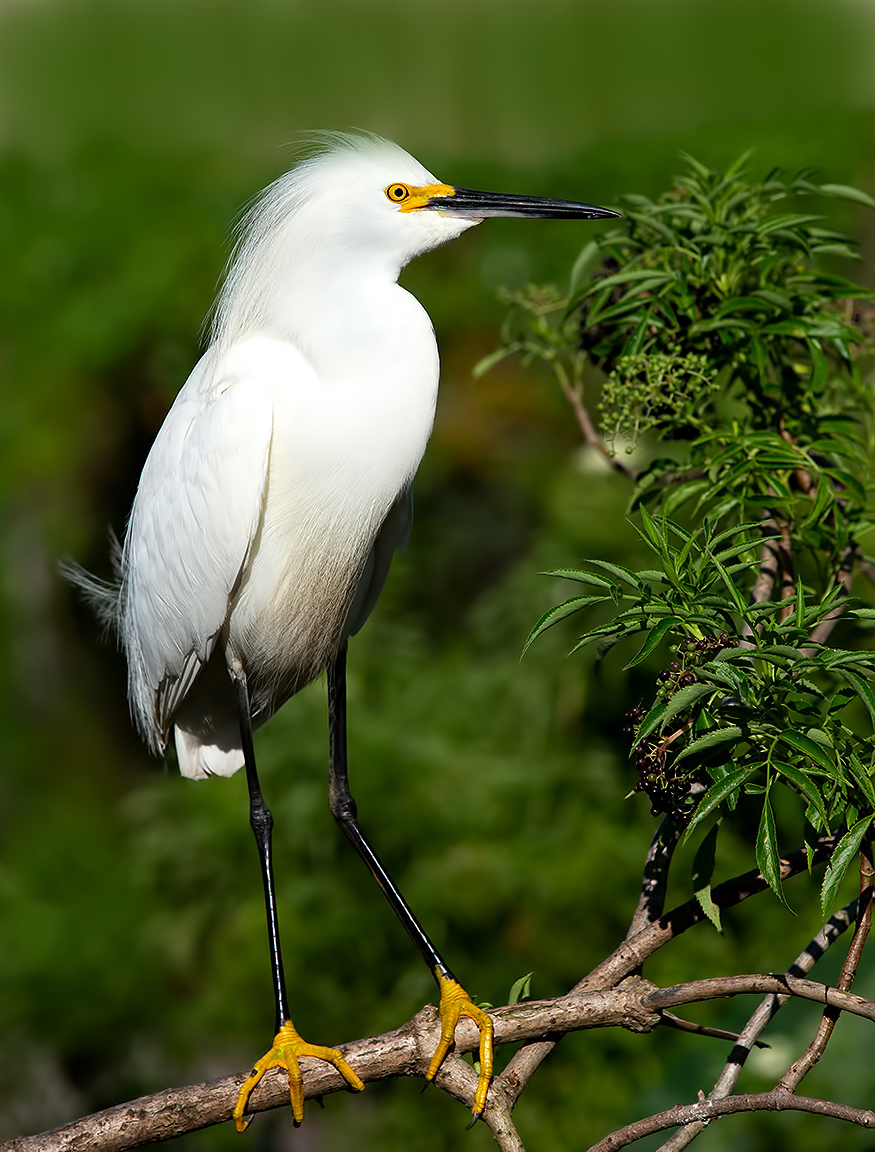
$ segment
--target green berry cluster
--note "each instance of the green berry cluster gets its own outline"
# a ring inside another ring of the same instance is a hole
[[[626,452],[632,452],[642,434],[658,428],[663,438],[682,438],[696,432],[696,410],[701,408],[703,401],[717,390],[717,376],[704,355],[669,353],[639,354],[621,356],[605,382],[599,407],[604,438],[612,450],[617,439],[628,441]]]

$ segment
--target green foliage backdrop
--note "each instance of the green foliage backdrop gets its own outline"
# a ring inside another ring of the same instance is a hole
[[[0,548],[4,562],[0,602],[0,1136],[40,1129],[133,1095],[246,1066],[263,1047],[271,1012],[258,877],[240,779],[195,787],[147,758],[127,724],[122,663],[54,573],[63,554],[106,572],[106,527],[121,528],[149,442],[197,353],[197,333],[225,259],[227,227],[242,203],[286,165],[298,130],[354,124],[391,135],[449,181],[608,202],[626,191],[655,197],[681,167],[681,147],[716,168],[753,146],[755,168],[817,166],[819,181],[873,188],[869,160],[875,125],[869,57],[875,37],[867,12],[850,3],[737,3],[719,22],[696,2],[448,4],[442,12],[410,4],[130,3],[48,0],[0,10]],[[626,521],[627,483],[588,454],[549,379],[507,363],[472,381],[472,366],[494,346],[504,310],[496,290],[563,278],[587,237],[580,225],[497,222],[408,269],[405,281],[435,317],[445,371],[438,424],[418,485],[415,536],[351,655],[351,762],[363,820],[417,910],[474,996],[497,1003],[530,970],[533,996],[560,994],[617,942],[628,918],[653,821],[643,798],[623,799],[636,781],[621,728],[658,667],[563,659],[579,632],[561,622],[517,662],[531,625],[564,594],[537,572],[596,556],[635,570],[651,563]],[[314,685],[259,735],[266,790],[275,812],[277,864],[293,1000],[302,1031],[331,1043],[399,1024],[433,993],[430,979],[330,821],[325,800],[324,689]],[[716,1041],[606,1033],[569,1038],[532,1085],[518,1113],[521,1132],[540,1150],[580,1148],[617,1124],[706,1088],[726,1053]],[[184,1148],[265,1147],[456,1149],[462,1120],[448,1100],[400,1082],[312,1109],[297,1135],[284,1116],[259,1119],[244,1138],[217,1131],[183,1140]],[[652,977],[668,983],[695,970],[768,970],[786,963],[773,941],[814,933],[819,918],[817,884],[799,880],[790,894],[796,916],[774,902],[725,916],[725,936],[702,932],[656,963]],[[813,1148],[832,1125],[781,1116],[708,1133],[709,1147]],[[842,1021],[843,1059],[822,1070],[818,1089],[872,1098],[872,1043],[857,1021]],[[871,223],[835,199],[826,226],[854,230],[866,262],[852,274],[871,284]],[[726,831],[720,857],[727,875],[747,865],[745,838]],[[693,850],[680,857],[674,896],[687,896]],[[811,1009],[787,1009],[786,1033],[810,1029]],[[744,1010],[735,1005],[701,1013],[731,1028]],[[475,1129],[466,1144],[488,1148],[488,1133]]]

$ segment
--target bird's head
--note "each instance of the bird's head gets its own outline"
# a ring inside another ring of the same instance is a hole
[[[315,136],[310,154],[266,189],[241,221],[238,242],[216,313],[215,331],[253,326],[270,312],[277,286],[290,271],[311,292],[337,278],[375,271],[394,278],[412,258],[450,241],[489,217],[590,218],[617,217],[614,211],[584,203],[529,196],[474,191],[441,182],[412,156],[390,141],[363,132]]]
[[[476,191],[443,183],[400,147],[381,138],[362,135],[346,135],[332,139],[332,145],[315,159],[309,172],[314,184],[322,186],[317,194],[322,219],[327,222],[328,214],[349,245],[375,246],[389,253],[402,266],[412,258],[460,236],[466,230],[491,217],[574,218],[613,218],[619,213],[585,203],[531,196]]]

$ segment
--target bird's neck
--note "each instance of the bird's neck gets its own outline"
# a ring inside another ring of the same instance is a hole
[[[326,268],[317,254],[299,254],[282,268],[252,269],[252,274],[239,282],[223,308],[221,340],[226,345],[250,335],[261,334],[293,343],[314,367],[320,378],[346,377],[351,371],[361,375],[384,364],[399,342],[402,346],[410,342],[407,329],[413,323],[420,341],[433,339],[430,321],[419,305],[396,282],[400,270],[377,258],[369,262],[359,260],[347,267]]]

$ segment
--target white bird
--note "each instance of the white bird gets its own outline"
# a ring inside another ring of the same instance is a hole
[[[140,730],[154,751],[163,751],[173,734],[181,773],[195,779],[232,774],[245,764],[265,890],[276,1008],[275,1042],[241,1089],[233,1117],[242,1131],[249,1094],[269,1066],[287,1068],[295,1121],[303,1118],[303,1091],[297,1056],[316,1056],[334,1064],[354,1089],[364,1086],[338,1050],[306,1044],[292,1026],[284,985],[270,852],[272,819],[258,785],[251,732],[302,687],[329,669],[330,809],[373,874],[439,983],[442,1038],[426,1075],[433,1078],[449,1048],[459,1015],[471,1016],[481,1030],[480,1077],[472,1111],[477,1119],[485,1105],[492,1064],[492,1018],[473,1005],[423,931],[359,829],[346,775],[345,662],[347,639],[365,622],[384,584],[394,552],[407,537],[411,518],[410,488],[432,428],[438,385],[438,354],[431,322],[421,305],[396,282],[409,260],[457,237],[489,216],[608,217],[617,213],[582,203],[475,192],[442,183],[400,147],[368,134],[330,135],[316,152],[270,186],[246,216],[214,314],[211,343],[172,405],[145,463],[121,551],[119,584],[108,589],[81,572],[73,578],[103,599],[127,655],[131,711]]]

